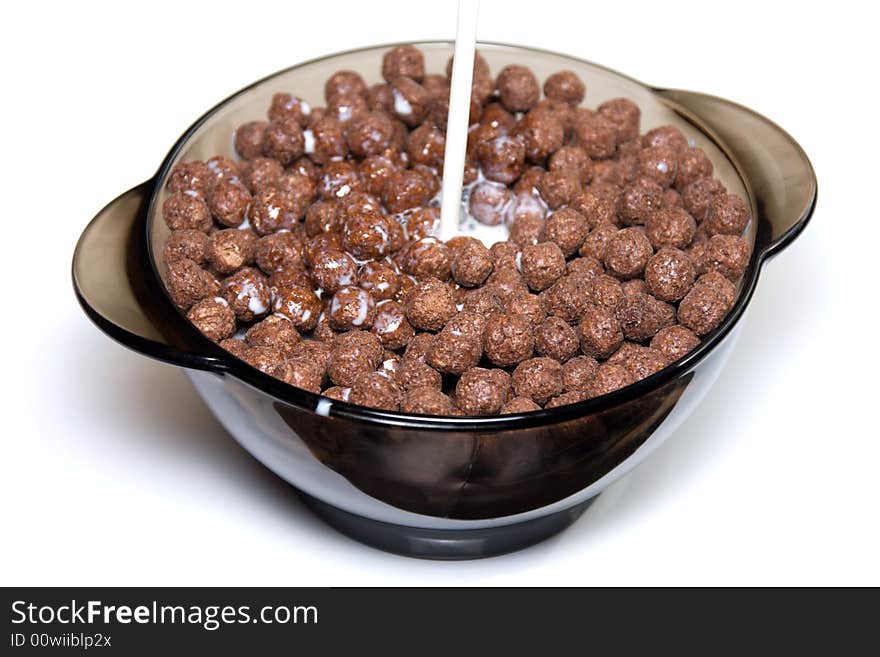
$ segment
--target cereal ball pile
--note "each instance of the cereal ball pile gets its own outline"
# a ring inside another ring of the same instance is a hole
[[[276,93],[265,115],[240,125],[231,139],[236,156],[180,163],[169,174],[162,214],[171,233],[164,246],[167,288],[173,301],[205,336],[248,364],[291,385],[347,403],[415,414],[478,416],[519,413],[561,406],[609,393],[655,373],[691,352],[728,315],[752,249],[743,234],[751,218],[748,205],[714,178],[712,161],[675,126],[658,126],[642,134],[639,107],[624,97],[604,101],[593,110],[583,106],[589,86],[572,71],[557,71],[541,82],[527,66],[509,65],[493,76],[481,55],[475,61],[463,205],[468,221],[500,227],[508,238],[489,245],[465,234],[444,242],[436,238],[451,73],[427,73],[423,54],[413,46],[390,49],[372,86],[354,71],[338,71],[325,82],[323,107],[314,107],[292,93]]]

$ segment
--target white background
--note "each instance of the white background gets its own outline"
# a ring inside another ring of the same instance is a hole
[[[449,2],[249,2],[53,3],[13,3],[2,10],[2,244],[2,416],[0,584],[184,585],[531,584],[880,584],[878,385],[878,160],[875,20],[843,1],[784,10],[769,2],[739,2],[723,11],[707,2],[634,4],[618,2],[484,1],[479,34],[487,39],[545,47],[591,59],[656,85],[694,89],[729,97],[773,118],[800,141],[816,167],[820,189],[818,209],[807,232],[765,269],[731,362],[701,407],[650,460],[605,493],[578,523],[556,538],[517,554],[476,562],[436,563],[393,556],[353,543],[314,519],[288,488],[249,458],[213,419],[180,371],[128,352],[95,329],[77,307],[68,278],[75,239],[92,215],[117,194],[152,175],[171,143],[203,110],[253,80],[307,58],[361,45],[419,38],[451,38],[455,6]]]

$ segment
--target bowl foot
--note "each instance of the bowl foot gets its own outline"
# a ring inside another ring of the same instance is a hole
[[[580,517],[595,497],[568,509],[546,516],[514,524],[488,528],[457,530],[427,529],[381,522],[355,515],[328,504],[306,494],[300,493],[308,507],[330,526],[348,537],[381,550],[409,557],[443,560],[460,560],[484,558],[503,554],[526,548],[550,537],[565,529]]]

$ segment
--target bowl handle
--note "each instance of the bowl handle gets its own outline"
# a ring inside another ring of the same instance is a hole
[[[149,180],[122,194],[101,210],[83,231],[74,252],[72,274],[75,293],[86,314],[107,335],[135,351],[162,361],[189,368],[222,372],[226,368],[220,357],[210,355],[213,344],[184,322],[156,279],[148,259],[146,245],[146,210],[155,185],[155,180]],[[194,351],[193,344],[199,344],[198,352]]]
[[[756,245],[762,258],[767,259],[779,253],[804,229],[814,210],[817,193],[817,181],[812,165],[801,147],[787,132],[765,117],[743,106],[721,98],[696,92],[671,89],[655,89],[657,93],[675,110],[697,125],[706,126],[717,136],[721,146],[743,170],[742,175],[748,182],[755,198],[759,219]]]

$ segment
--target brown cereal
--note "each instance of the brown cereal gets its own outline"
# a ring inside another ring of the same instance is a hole
[[[295,119],[303,128],[307,125],[311,112],[311,107],[307,102],[300,98],[284,92],[278,92],[273,95],[267,115],[270,120],[274,120]]]
[[[521,362],[515,369],[512,375],[512,385],[516,395],[529,398],[538,404],[544,404],[551,398],[563,392],[562,373],[562,367],[558,361],[548,357],[536,357]]]
[[[584,313],[591,304],[588,286],[584,285],[582,280],[577,277],[564,276],[549,288],[541,293],[541,300],[547,315],[558,317],[571,324],[575,324],[580,321]]]
[[[305,332],[310,331],[317,326],[322,309],[322,303],[310,287],[294,284],[272,289],[272,308],[275,313],[290,320],[298,330]]]
[[[694,216],[699,221],[704,221],[710,204],[713,198],[726,192],[722,183],[716,179],[710,177],[706,177],[695,181],[683,189],[682,194],[682,200],[684,208]]]
[[[553,172],[564,171],[577,180],[580,185],[588,184],[592,177],[592,162],[586,152],[578,146],[574,145],[566,145],[557,150],[550,158],[548,164],[549,171]]]
[[[619,364],[605,362],[599,365],[594,376],[588,383],[584,392],[589,397],[596,397],[613,392],[628,385],[631,381],[631,376],[625,367]]]
[[[545,81],[543,88],[544,94],[548,99],[557,100],[575,106],[581,103],[585,96],[586,88],[584,83],[576,73],[568,70],[564,70],[552,74]]]
[[[434,237],[426,237],[409,243],[401,250],[398,260],[402,269],[406,273],[421,279],[427,277],[445,281],[449,279],[451,275],[452,254],[448,246]]]
[[[709,202],[704,223],[707,232],[710,236],[717,234],[738,235],[742,233],[750,219],[750,212],[745,202],[738,196],[731,194],[718,194]]]
[[[253,195],[260,189],[277,185],[284,170],[283,166],[276,160],[264,157],[258,157],[248,162],[243,172],[244,182]]]
[[[651,257],[645,269],[645,283],[649,292],[655,297],[663,301],[671,302],[680,300],[690,291],[695,279],[695,272],[693,264],[689,256],[680,250],[671,248],[664,248]]]
[[[406,142],[406,152],[410,161],[415,165],[422,165],[442,169],[444,160],[445,148],[445,133],[432,122],[427,121],[408,134]]]
[[[418,48],[408,45],[396,47],[388,51],[383,55],[382,68],[382,76],[388,83],[399,77],[407,77],[419,82],[425,78],[425,69],[424,56]]]
[[[523,279],[532,290],[541,291],[550,287],[565,274],[566,266],[564,253],[555,242],[549,241],[523,247],[520,263]]]
[[[415,284],[408,294],[404,306],[407,317],[414,328],[427,331],[439,331],[457,311],[456,305],[449,287],[439,280],[434,278],[427,278]]]
[[[586,220],[591,231],[601,224],[614,224],[617,220],[616,216],[619,193],[619,189],[611,185],[595,183],[577,193],[570,203],[570,207],[581,214]]]
[[[538,326],[535,332],[535,350],[539,355],[551,358],[563,363],[573,357],[579,349],[579,338],[577,332],[566,322],[560,318],[552,316],[544,319]]]
[[[172,231],[185,230],[196,230],[204,232],[209,231],[212,226],[211,212],[209,207],[199,195],[192,190],[174,192],[165,199],[162,208],[164,221]]]
[[[706,246],[705,255],[701,263],[701,269],[705,271],[716,271],[735,283],[741,277],[747,268],[750,256],[750,248],[748,242],[742,237],[738,235],[730,235],[718,234],[711,237]]]
[[[203,231],[191,229],[180,229],[172,232],[166,241],[163,250],[163,256],[166,263],[186,258],[200,264],[204,263],[205,249],[209,238]]]
[[[348,401],[354,404],[391,411],[399,410],[402,392],[391,377],[379,372],[363,372],[356,375],[352,383]]]
[[[668,146],[653,146],[642,149],[636,156],[636,164],[637,174],[644,179],[649,179],[655,182],[665,189],[671,186],[676,176],[679,152]]]
[[[502,415],[526,413],[541,410],[541,406],[540,406],[530,399],[526,397],[514,397],[504,404],[499,412]]]
[[[494,314],[487,319],[483,337],[483,348],[486,355],[492,363],[501,367],[506,367],[518,364],[532,355],[534,344],[534,334],[531,320],[526,315],[501,314]]]
[[[465,415],[494,415],[499,413],[502,407],[508,400],[510,396],[510,376],[504,370],[475,367],[463,373],[455,386],[455,401]]]
[[[194,304],[187,314],[187,318],[207,337],[214,342],[219,342],[231,336],[236,327],[235,315],[225,300],[219,298],[206,298]]]
[[[682,249],[690,245],[693,240],[697,227],[695,219],[684,209],[680,207],[662,207],[650,214],[645,223],[645,233],[654,248],[659,249],[666,247]]]
[[[660,330],[651,340],[650,346],[662,354],[667,365],[681,358],[694,349],[700,344],[700,340],[692,330],[680,325],[673,325]]]
[[[453,402],[448,396],[433,386],[420,386],[408,389],[403,395],[400,406],[400,410],[406,413],[429,415],[452,415],[455,409]]]
[[[397,213],[421,206],[430,199],[430,188],[424,177],[415,170],[397,170],[389,175],[381,194],[382,201],[390,213]]]
[[[286,167],[299,157],[304,154],[305,140],[302,128],[295,118],[287,118],[272,121],[265,127],[263,142],[263,155],[277,160]]]
[[[523,170],[525,159],[525,144],[521,139],[509,136],[505,134],[487,141],[481,142],[477,148],[477,157],[484,175],[488,180],[509,185],[518,179]]]
[[[557,211],[547,218],[540,239],[544,241],[555,243],[566,257],[570,256],[577,252],[583,244],[589,233],[589,226],[584,216],[572,208],[564,208]]]
[[[565,136],[563,124],[554,113],[536,108],[526,114],[516,126],[514,134],[520,136],[524,140],[526,159],[537,164],[542,164],[563,145]]]
[[[256,235],[248,230],[227,229],[214,232],[209,237],[205,250],[205,260],[215,271],[221,274],[231,274],[246,265],[253,263],[257,241]]]
[[[326,292],[332,294],[341,288],[358,284],[358,268],[353,258],[346,252],[335,249],[326,249],[317,253],[311,258],[310,267],[310,275],[317,286]]]
[[[391,226],[393,220],[376,212],[363,212],[349,218],[345,225],[342,235],[342,245],[344,249],[357,259],[362,260],[382,257],[391,253],[391,241],[392,237]]]
[[[662,146],[671,148],[675,151],[679,152],[688,147],[687,139],[678,128],[670,125],[655,128],[647,132],[642,138],[642,147],[647,148],[658,146]]]
[[[641,179],[624,187],[617,201],[617,213],[623,223],[628,226],[645,224],[650,216],[663,206],[663,190],[661,186],[652,180]]]
[[[227,302],[240,321],[248,322],[269,312],[272,299],[272,293],[265,275],[253,267],[243,267],[222,281],[219,293]]]
[[[333,295],[327,315],[331,328],[338,331],[369,329],[372,325],[376,315],[376,305],[374,299],[367,291],[355,286],[341,286]]]
[[[678,154],[678,166],[673,185],[680,192],[696,181],[705,177],[711,177],[713,173],[713,166],[711,162],[704,152],[700,149],[695,147],[687,147]]]
[[[619,144],[637,139],[639,135],[640,119],[641,113],[637,105],[627,98],[616,98],[604,102],[597,107],[597,114],[607,119],[615,126],[617,143]]]
[[[577,391],[586,392],[591,381],[598,369],[599,365],[595,358],[585,355],[573,357],[562,365],[562,375],[561,375],[563,390],[567,392]]]
[[[604,253],[603,262],[608,271],[621,278],[631,278],[642,274],[649,258],[654,253],[650,242],[642,230],[634,227],[620,230],[609,239]]]
[[[370,293],[377,302],[394,298],[400,288],[400,277],[395,268],[385,261],[369,261],[362,266],[358,275],[359,285]]]
[[[502,69],[498,75],[495,85],[499,93],[502,106],[510,112],[525,112],[531,109],[538,101],[541,91],[538,81],[533,72],[526,67],[517,65],[509,65]]]
[[[580,340],[581,351],[586,355],[595,358],[606,358],[619,348],[623,341],[624,337],[622,326],[615,313],[607,309],[597,306],[587,308],[578,326],[578,333]]]
[[[272,314],[250,327],[245,335],[245,342],[250,346],[265,346],[275,348],[285,357],[291,357],[295,348],[301,340],[300,334],[289,320],[279,315]]]
[[[587,154],[591,159],[607,159],[615,154],[617,140],[617,125],[604,116],[597,114],[590,115],[582,114],[576,118],[573,128],[575,141]]]
[[[280,362],[268,372],[273,376],[292,386],[314,393],[320,393],[324,374],[323,370],[315,363],[303,358],[289,358]]]
[[[456,375],[460,375],[478,364],[482,355],[482,348],[480,339],[472,335],[455,330],[444,330],[433,337],[430,349],[426,355],[426,363],[439,372]]]
[[[643,341],[650,339],[662,328],[671,325],[675,322],[675,308],[643,292],[633,292],[624,295],[614,311],[614,315],[621,327],[624,337],[630,340]]]
[[[186,258],[182,258],[171,262],[166,262],[167,274],[166,281],[169,294],[173,302],[181,309],[188,310],[193,304],[202,299],[216,295],[219,289],[219,283],[213,275],[200,267],[198,263]]]
[[[171,194],[189,191],[202,199],[206,198],[213,176],[207,165],[200,161],[191,161],[177,164],[171,171],[168,177],[166,185],[168,190]]]
[[[365,96],[367,93],[367,86],[360,74],[354,71],[348,70],[341,70],[336,72],[326,80],[324,88],[324,97],[327,102],[336,95],[348,95]]]
[[[387,300],[377,304],[375,317],[373,321],[371,330],[379,339],[385,348],[395,350],[405,347],[412,339],[415,332],[407,318],[403,308],[400,304],[394,301]]]

